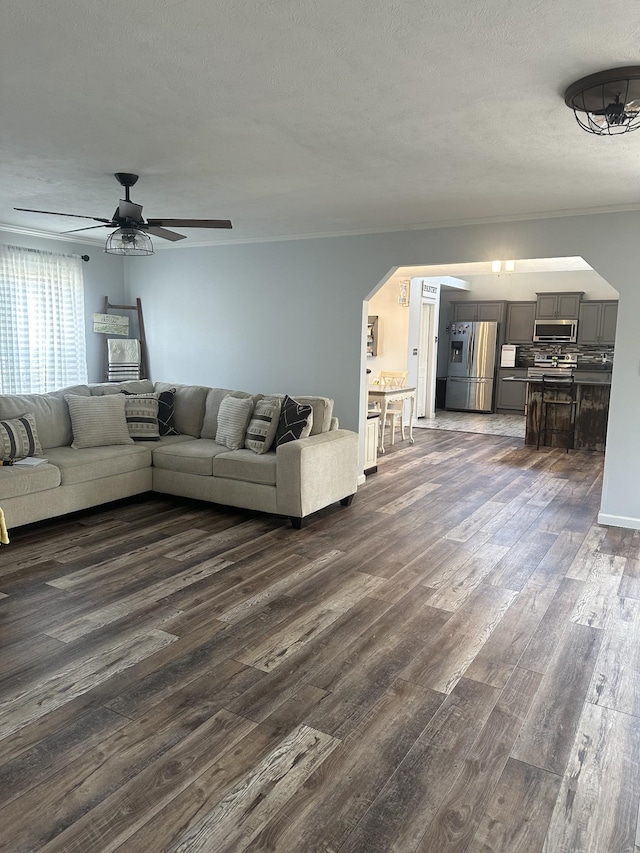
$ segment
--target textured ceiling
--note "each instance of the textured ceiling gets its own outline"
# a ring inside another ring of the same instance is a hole
[[[75,225],[74,220],[15,212],[15,206],[110,217],[122,192],[111,173],[128,170],[142,175],[131,195],[150,217],[231,218],[233,232],[188,231],[184,244],[389,230],[465,221],[639,207],[640,133],[601,139],[581,131],[561,98],[566,85],[590,72],[638,62],[640,6],[632,0],[534,0],[524,5],[505,0],[402,0],[277,0],[268,4],[234,0],[150,0],[98,2],[94,0],[22,0],[4,7],[0,39],[0,226],[57,234]],[[83,233],[104,240],[101,230]]]

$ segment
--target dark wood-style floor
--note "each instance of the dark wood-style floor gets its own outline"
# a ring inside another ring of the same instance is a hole
[[[398,444],[387,453],[350,508],[330,507],[299,532],[277,518],[165,498],[114,506],[13,534],[11,545],[0,550],[0,850],[7,851],[158,853],[165,851],[278,851],[282,853],[454,853],[581,853],[624,853],[635,850],[640,786],[640,534],[596,525],[603,462],[601,454],[525,449],[519,439],[417,430],[415,445]]]

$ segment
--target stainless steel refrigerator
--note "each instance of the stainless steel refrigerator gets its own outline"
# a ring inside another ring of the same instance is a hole
[[[496,361],[498,324],[494,322],[457,322],[451,324],[450,333],[445,408],[451,410],[485,412],[492,412]]]

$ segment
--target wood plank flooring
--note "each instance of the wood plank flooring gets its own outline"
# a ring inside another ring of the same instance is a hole
[[[0,848],[7,853],[223,853],[640,853],[640,533],[597,525],[603,458],[596,453],[524,448],[518,438],[425,430],[416,432],[416,443],[391,446],[349,508],[327,507],[298,532],[280,518],[156,496],[13,531],[11,545],[0,549]]]

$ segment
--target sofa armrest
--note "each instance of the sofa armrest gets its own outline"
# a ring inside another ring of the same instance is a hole
[[[348,430],[336,429],[307,438],[289,442],[276,449],[277,469],[276,476],[278,513],[296,518],[301,518],[355,493],[357,489],[358,469],[358,434]]]

